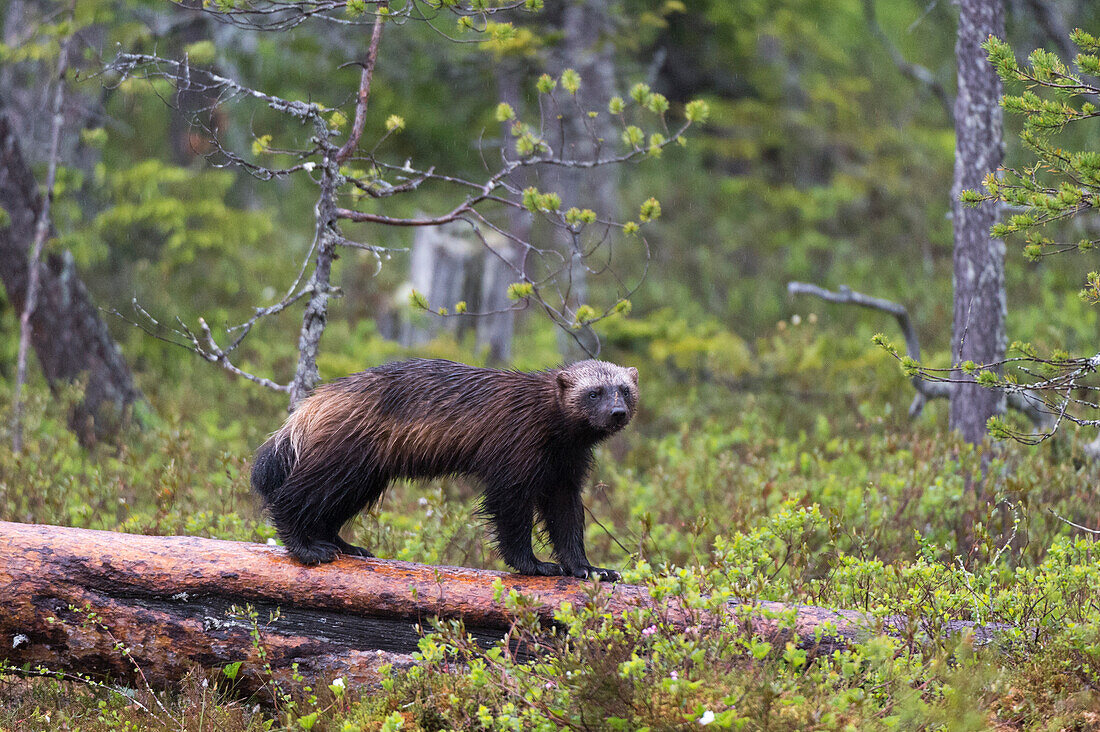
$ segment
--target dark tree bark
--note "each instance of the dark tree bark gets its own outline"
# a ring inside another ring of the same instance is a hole
[[[44,374],[51,388],[84,379],[84,400],[73,408],[71,425],[84,445],[110,436],[118,429],[130,405],[141,398],[127,365],[75,270],[71,257],[53,254],[39,265],[40,289],[32,319],[32,343]],[[0,111],[0,208],[7,214],[0,222],[0,278],[16,311],[23,311],[28,281],[28,253],[42,202],[34,176],[22,158],[15,132]]]
[[[1001,83],[980,45],[991,35],[1004,37],[1004,13],[1002,0],[964,0],[958,4],[960,9],[956,53],[958,72],[958,92],[955,104],[956,151],[952,192],[954,224],[954,300],[953,355],[958,362],[972,361],[978,364],[989,364],[1003,360],[1006,344],[1005,327],[1006,305],[1004,281],[1004,243],[990,237],[990,227],[996,222],[996,204],[987,203],[977,207],[964,206],[959,200],[960,193],[967,189],[980,189],[983,177],[998,167],[1002,159],[1002,134]],[[958,384],[951,397],[950,424],[968,442],[977,443],[985,439],[987,419],[1005,411],[1004,392],[971,384]]]

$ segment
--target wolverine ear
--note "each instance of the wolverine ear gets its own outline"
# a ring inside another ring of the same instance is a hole
[[[561,392],[565,392],[566,391],[575,384],[575,380],[574,375],[567,371],[558,371],[557,378],[557,383]]]
[[[639,385],[638,384],[638,373],[637,369],[633,367],[629,367],[627,370],[630,378],[635,386]]]

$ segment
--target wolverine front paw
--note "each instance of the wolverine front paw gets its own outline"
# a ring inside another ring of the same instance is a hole
[[[565,574],[581,579],[596,578],[602,581],[613,582],[621,580],[619,572],[611,569],[598,567],[590,565],[579,565],[575,567],[564,569]]]

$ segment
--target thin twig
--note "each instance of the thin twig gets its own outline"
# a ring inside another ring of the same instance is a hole
[[[358,145],[362,136],[365,126],[366,114],[371,87],[373,74],[376,64],[382,31],[389,8],[387,0],[382,0],[378,6],[378,13],[375,19],[367,55],[362,69],[360,83],[357,96],[355,115],[352,129],[348,139],[335,155],[338,163],[344,163]]]
[[[1095,536],[1100,536],[1100,530],[1086,527],[1069,520],[1055,512],[1053,509],[1048,507],[1048,512],[1064,523],[1074,528]]]
[[[800,294],[813,295],[829,302],[841,304],[852,304],[889,313],[896,318],[905,338],[907,355],[915,361],[920,362],[921,352],[918,336],[906,308],[902,304],[856,292],[845,286],[839,287],[837,291],[833,292],[812,284],[793,281],[788,284],[788,293],[794,295]],[[928,371],[922,368],[921,373],[913,376],[911,382],[917,392],[909,410],[910,417],[919,417],[927,400],[950,397],[955,383],[973,383],[973,380],[953,380],[930,377]],[[1036,426],[1044,429],[1050,422],[1050,413],[1039,406],[1043,401],[1034,396],[1034,384],[1016,390],[1008,389],[1007,402],[1010,407],[1022,413]]]
[[[897,46],[892,41],[878,22],[874,5],[874,0],[863,0],[864,15],[873,36],[877,38],[901,74],[927,87],[940,103],[950,123],[954,125],[954,99],[944,86],[928,68],[908,61]]]

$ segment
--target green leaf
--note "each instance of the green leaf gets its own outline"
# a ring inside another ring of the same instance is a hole
[[[536,84],[537,91],[544,94],[552,93],[558,82],[548,74],[544,73],[539,78]]]
[[[644,133],[640,128],[634,125],[630,125],[622,132],[622,140],[627,146],[637,149],[644,143]]]
[[[574,322],[574,327],[580,327],[593,320],[598,317],[598,311],[593,307],[587,304],[582,304],[577,309],[575,313]]]
[[[690,122],[702,124],[706,122],[709,117],[710,111],[709,104],[703,100],[692,100],[685,106],[685,118]]]
[[[268,152],[272,139],[272,135],[268,134],[267,135],[263,135],[253,140],[251,148],[253,155],[259,155]]]
[[[648,222],[656,219],[660,217],[662,212],[660,204],[657,199],[651,197],[642,203],[640,208],[639,219],[643,222]]]
[[[978,384],[985,387],[992,387],[997,385],[998,381],[997,375],[992,370],[983,370],[978,375],[975,381]]]
[[[329,123],[332,128],[339,130],[344,128],[347,124],[348,120],[345,114],[344,114],[339,110],[333,110],[329,116]]]
[[[534,292],[534,288],[532,284],[528,282],[517,282],[509,285],[506,292],[507,296],[510,300],[516,301],[531,296]]]
[[[572,95],[576,94],[581,83],[581,78],[578,72],[571,68],[567,68],[562,73],[560,79],[563,88]]]
[[[652,112],[659,114],[663,114],[669,109],[669,103],[667,99],[664,95],[657,93],[652,93],[646,97],[645,106]]]

